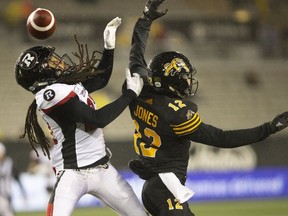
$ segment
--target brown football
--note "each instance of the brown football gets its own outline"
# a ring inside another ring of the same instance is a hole
[[[27,20],[27,29],[30,34],[35,38],[41,40],[47,39],[49,37],[53,34],[56,28],[56,20],[52,12],[47,9],[42,8],[38,8],[32,12],[29,16]]]

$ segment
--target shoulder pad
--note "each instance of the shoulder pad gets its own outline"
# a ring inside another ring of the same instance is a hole
[[[190,100],[184,99],[185,100],[177,99],[170,99],[166,101],[167,111],[165,115],[166,117],[164,118],[169,119],[169,122],[171,126],[171,127],[178,136],[183,136],[194,132],[198,127],[201,123],[201,120],[197,112],[198,109],[196,104],[194,103]]]
[[[47,112],[57,106],[61,105],[65,103],[71,98],[75,96],[76,94],[74,91],[75,85],[59,84],[52,84],[54,85],[50,85],[38,92],[37,92],[35,96],[36,102],[39,108],[44,111],[46,110]]]
[[[177,121],[177,119],[187,113],[187,111],[194,113],[195,113],[199,110],[198,109],[197,105],[190,100],[184,99],[171,98],[167,97],[162,97],[162,99],[158,100],[158,101],[160,105],[161,109],[165,109],[165,111],[170,118],[169,118],[172,122]]]

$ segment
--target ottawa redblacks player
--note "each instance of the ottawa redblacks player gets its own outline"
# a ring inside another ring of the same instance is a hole
[[[27,135],[32,147],[36,150],[35,145],[39,144],[46,155],[51,156],[52,164],[56,171],[57,179],[48,204],[47,216],[70,216],[80,198],[87,193],[94,196],[121,215],[130,216],[147,216],[146,212],[131,187],[116,170],[109,161],[111,155],[105,144],[104,135],[102,129],[120,115],[125,108],[138,96],[143,86],[143,82],[139,75],[131,76],[128,68],[126,72],[126,79],[127,87],[121,96],[113,102],[99,109],[88,94],[106,86],[111,76],[113,65],[116,31],[121,22],[121,18],[115,17],[106,27],[104,31],[104,51],[101,59],[97,59],[98,52],[94,51],[90,59],[87,48],[77,42],[79,50],[75,55],[79,60],[79,64],[75,64],[67,54],[60,56],[54,52],[56,48],[50,47],[36,46],[28,49],[21,54],[17,61],[15,70],[17,83],[25,89],[33,93],[35,98],[29,108],[26,119],[24,136]],[[38,122],[36,112],[37,108],[53,134],[54,144],[50,153],[50,144]]]

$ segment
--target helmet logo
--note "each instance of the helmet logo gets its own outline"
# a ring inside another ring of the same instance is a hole
[[[37,56],[35,52],[30,51],[26,53],[24,53],[26,54],[22,57],[20,66],[24,69],[29,69],[33,67],[36,63],[37,59]]]
[[[179,72],[183,69],[187,72],[189,72],[189,68],[188,67],[184,61],[183,59],[179,58],[175,58],[170,62],[172,63],[166,63],[164,66],[165,71],[164,75],[167,76],[173,76],[178,72]]]

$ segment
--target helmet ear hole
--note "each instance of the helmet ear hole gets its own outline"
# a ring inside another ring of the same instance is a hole
[[[161,82],[154,82],[154,86],[158,88],[162,87],[161,86]]]
[[[161,82],[161,78],[159,77],[153,77],[153,86],[158,87],[156,88],[161,88],[162,86]]]

